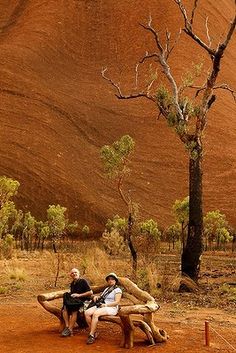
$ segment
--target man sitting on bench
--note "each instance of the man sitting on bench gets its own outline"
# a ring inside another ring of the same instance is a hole
[[[89,299],[93,293],[88,283],[84,278],[80,278],[80,274],[78,269],[74,268],[70,271],[70,275],[73,280],[70,286],[70,293],[64,293],[63,300],[62,316],[63,316],[65,323],[65,327],[61,334],[62,338],[63,337],[73,336],[73,328],[77,319],[77,314],[81,307],[83,309],[84,301]]]

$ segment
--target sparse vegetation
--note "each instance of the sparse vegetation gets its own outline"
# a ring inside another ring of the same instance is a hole
[[[189,158],[189,211],[188,232],[186,242],[183,247],[181,265],[183,275],[187,275],[197,282],[200,268],[201,256],[203,249],[203,227],[202,184],[203,139],[209,112],[216,99],[216,89],[224,89],[231,93],[235,101],[234,91],[226,85],[217,82],[221,67],[222,60],[235,31],[236,23],[236,17],[234,12],[232,20],[228,19],[229,26],[225,34],[218,37],[218,43],[213,43],[206,20],[206,32],[207,42],[203,35],[196,32],[196,14],[199,9],[199,2],[195,1],[190,12],[181,0],[174,0],[184,21],[183,32],[208,56],[207,70],[202,73],[203,63],[196,63],[191,70],[187,70],[182,76],[182,83],[175,77],[169,59],[176,42],[172,40],[171,34],[166,30],[165,41],[153,24],[151,13],[148,22],[140,25],[146,32],[152,36],[153,44],[150,51],[146,50],[143,56],[136,65],[134,75],[136,83],[135,90],[131,89],[129,94],[124,94],[120,85],[107,76],[107,68],[102,69],[102,77],[114,87],[117,98],[126,100],[141,98],[153,103],[159,113],[166,121],[169,126],[174,129],[177,136],[187,150]],[[145,69],[146,75],[140,80],[140,66]],[[151,62],[154,66],[150,72],[150,64],[147,70],[147,63]],[[156,74],[159,68],[162,73],[160,77]],[[147,80],[147,72],[151,79]],[[200,86],[196,78],[200,79]]]
[[[25,281],[27,277],[25,269],[16,267],[14,268],[10,268],[7,270],[8,274],[8,275],[11,280],[22,281],[22,282]]]

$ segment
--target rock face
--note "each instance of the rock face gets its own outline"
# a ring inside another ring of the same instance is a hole
[[[117,213],[122,214],[124,209],[114,185],[104,177],[99,155],[100,148],[115,141],[125,134],[130,134],[137,143],[131,166],[132,172],[127,180],[126,189],[140,205],[141,212],[145,218],[154,218],[163,226],[172,223],[171,208],[173,202],[186,196],[188,192],[188,159],[184,148],[175,135],[162,119],[157,120],[158,113],[150,103],[143,101],[117,101],[111,86],[101,78],[101,68],[107,66],[112,77],[120,83],[128,93],[134,85],[134,67],[140,57],[154,46],[152,37],[139,26],[139,22],[145,23],[151,12],[155,26],[163,31],[167,26],[174,38],[182,24],[177,8],[173,0],[50,0],[11,0],[0,3],[0,92],[1,98],[0,121],[0,174],[17,179],[21,184],[17,201],[19,208],[31,210],[34,215],[44,218],[49,204],[59,203],[67,207],[70,219],[76,219],[82,224],[88,224],[94,231],[102,229],[106,219]],[[227,215],[232,225],[236,225],[235,207],[236,183],[236,106],[230,94],[217,92],[218,98],[209,115],[209,122],[205,133],[204,186],[204,199],[205,211],[219,209]],[[233,0],[206,0],[201,2],[201,9],[196,18],[197,31],[206,39],[204,26],[205,16],[209,16],[209,28],[214,43],[221,33],[225,33],[228,20],[233,17]],[[176,76],[180,78],[192,62],[198,63],[204,60],[206,70],[210,63],[201,50],[183,33],[170,61]],[[224,58],[219,82],[225,82],[236,88],[236,40],[235,35]]]

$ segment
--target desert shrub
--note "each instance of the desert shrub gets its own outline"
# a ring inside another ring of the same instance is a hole
[[[137,272],[137,285],[142,289],[148,291],[151,295],[155,296],[159,293],[161,285],[160,282],[161,279],[154,264],[149,264],[148,266],[144,265],[143,266],[139,266],[139,268]]]
[[[90,246],[88,247],[87,247],[86,251],[80,259],[79,264],[80,267],[80,263],[83,267],[84,265],[84,275],[89,278],[92,284],[103,283],[104,281],[104,277],[106,273],[111,272],[110,267],[110,263],[109,258],[105,251],[96,246]]]
[[[15,267],[11,269],[8,269],[8,275],[11,280],[22,281],[22,282],[26,280],[27,276],[25,270],[26,269]]]
[[[88,235],[90,233],[90,229],[89,226],[85,225],[84,225],[82,229],[83,236],[84,235]]]
[[[216,243],[216,249],[220,249],[223,244],[224,246],[228,242],[232,240],[233,238],[227,228],[228,226],[228,222],[225,215],[220,212],[219,210],[214,210],[216,211],[209,211],[204,218],[204,230],[205,244],[205,248],[211,250],[213,245],[211,244]]]
[[[6,259],[10,259],[12,258],[14,243],[14,236],[10,234],[6,234],[4,238],[2,239],[0,239],[0,257]]]
[[[0,211],[0,238],[3,238],[7,233],[11,231],[12,226],[14,223],[17,213],[17,211],[15,205],[13,201],[7,201],[1,206]]]
[[[6,294],[8,290],[7,287],[1,286],[0,287],[0,294]]]
[[[229,300],[232,301],[236,302],[236,288],[231,286],[228,284],[224,283],[221,287],[220,289],[220,293],[228,296]]]
[[[58,204],[59,205],[49,205],[49,207],[47,210],[47,216],[48,224],[50,231],[50,236],[51,238],[54,251],[56,252],[56,244],[62,237],[65,231],[66,226],[67,222],[65,214],[67,210],[66,208]]]
[[[125,243],[124,238],[119,232],[117,229],[111,229],[110,231],[106,230],[103,232],[102,237],[102,242],[104,246],[105,251],[110,255],[118,255],[123,254],[126,250],[127,248]]]
[[[181,238],[181,225],[178,223],[174,223],[176,224],[173,224],[166,229],[164,234],[165,238],[169,245],[169,252],[171,249],[171,243],[172,245],[172,249],[176,249],[176,244]]]
[[[139,258],[143,261],[147,263],[151,263],[158,255],[160,245],[160,241],[161,233],[158,227],[157,222],[151,219],[139,223],[136,232],[134,243],[138,253]]]

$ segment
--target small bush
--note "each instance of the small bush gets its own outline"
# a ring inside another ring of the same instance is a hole
[[[0,239],[0,258],[9,259],[11,259],[13,254],[14,238],[14,236],[10,234],[6,234],[3,239]]]
[[[160,289],[160,277],[157,272],[155,265],[151,264],[147,265],[141,267],[137,272],[137,285],[142,289],[149,292],[151,295],[155,296],[159,293]]]
[[[8,290],[6,287],[0,286],[0,294],[6,294]]]
[[[221,293],[226,295],[228,296],[230,301],[236,301],[236,288],[231,286],[228,284],[225,283],[221,286],[220,291]]]
[[[11,280],[22,281],[22,282],[26,280],[27,276],[24,269],[20,268],[16,268],[18,267],[11,269],[8,270],[9,276],[9,277]]]
[[[102,235],[102,240],[104,247],[105,251],[110,255],[118,255],[123,254],[126,250],[126,245],[124,239],[122,235],[120,235],[119,231],[115,229],[110,230],[112,231],[107,231],[106,229]]]

